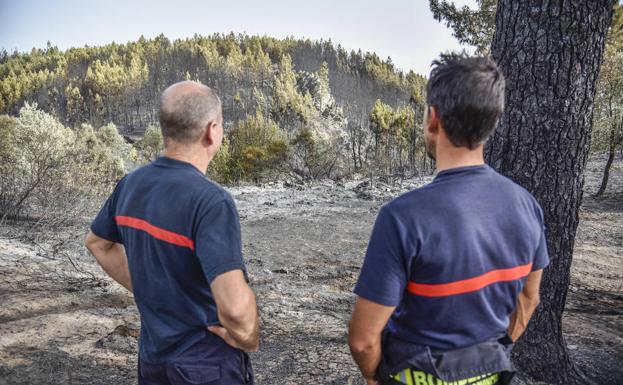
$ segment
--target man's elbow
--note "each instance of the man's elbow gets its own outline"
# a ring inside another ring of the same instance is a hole
[[[235,325],[236,333],[238,342],[239,342],[244,350],[248,352],[256,352],[259,348],[259,320],[256,313],[253,310],[252,314],[240,315],[233,317],[229,316],[226,322],[230,325]]]
[[[231,306],[219,309],[219,318],[223,324],[232,326],[236,331],[241,340],[248,341],[250,350],[255,347],[256,348],[259,343],[257,333],[259,320],[258,319],[257,308],[254,300],[251,299],[242,304],[238,304],[237,306]]]
[[[245,329],[251,329],[254,324],[256,323],[257,313],[255,302],[253,298],[248,298],[236,304],[221,306],[219,309],[219,315],[225,323],[232,324]]]
[[[366,355],[373,351],[380,342],[378,339],[372,338],[364,338],[360,336],[354,336],[353,334],[349,334],[348,343],[352,354],[357,356]]]
[[[226,316],[227,320],[226,323],[231,325],[235,325],[239,336],[242,340],[247,341],[252,341],[255,333],[257,329],[257,318],[253,315],[247,314],[231,317],[233,316]]]
[[[91,232],[89,232],[84,241],[84,245],[95,258],[98,263],[103,266],[107,254],[115,245],[115,243],[99,237]]]

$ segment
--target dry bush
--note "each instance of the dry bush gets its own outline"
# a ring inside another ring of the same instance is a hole
[[[18,118],[4,117],[0,120],[0,185],[0,221],[4,222],[8,219],[27,219],[31,226],[53,228],[83,220],[85,213],[93,211],[100,203],[101,198],[110,192],[114,183],[125,173],[125,162],[135,156],[131,146],[127,145],[114,126],[110,124],[97,130],[88,125],[83,125],[75,129],[65,127],[55,118],[37,109],[36,105],[26,105],[21,109]]]

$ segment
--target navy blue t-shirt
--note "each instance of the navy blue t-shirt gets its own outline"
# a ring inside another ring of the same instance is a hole
[[[355,292],[359,296],[383,305],[397,307],[386,326],[391,334],[403,340],[441,350],[447,350],[474,345],[505,332],[528,273],[545,267],[549,262],[544,231],[543,213],[539,205],[529,192],[486,165],[455,168],[439,172],[431,183],[402,195],[382,207],[376,220]]]
[[[211,181],[192,164],[161,156],[153,162],[125,176],[118,184],[91,225],[92,232],[102,238],[124,245],[128,260],[135,300],[141,316],[140,358],[148,362],[162,362],[174,357],[207,336],[206,326],[218,324],[216,307],[209,284],[218,274],[237,269],[245,270],[242,254],[239,218],[232,198],[223,188]]]

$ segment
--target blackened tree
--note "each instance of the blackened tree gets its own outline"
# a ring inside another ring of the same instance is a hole
[[[534,316],[527,331],[518,344],[515,360],[520,369],[538,380],[559,384],[578,384],[580,376],[569,357],[562,333],[562,317],[570,279],[570,269],[584,181],[583,175],[590,146],[595,92],[608,29],[611,21],[615,0],[557,0],[553,1],[527,0],[499,0],[496,16],[496,28],[491,49],[492,56],[506,76],[506,109],[499,125],[486,150],[488,161],[493,167],[528,189],[542,205],[544,211],[551,262],[545,273],[541,288],[541,305]]]

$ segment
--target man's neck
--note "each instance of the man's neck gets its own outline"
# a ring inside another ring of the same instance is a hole
[[[205,174],[211,159],[207,159],[206,157],[199,155],[194,151],[188,148],[183,149],[178,147],[168,147],[163,151],[162,155],[169,158],[189,163],[196,167],[200,171]]]
[[[459,148],[453,147],[447,147],[437,152],[436,166],[438,172],[454,168],[471,166],[484,165],[483,146],[481,145],[472,150],[463,147]]]

